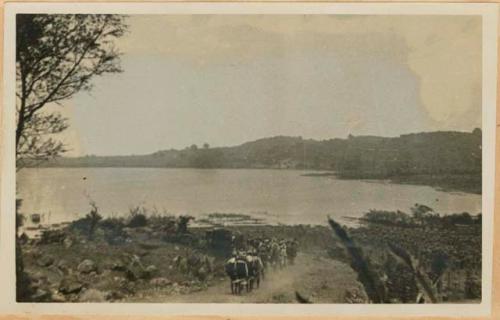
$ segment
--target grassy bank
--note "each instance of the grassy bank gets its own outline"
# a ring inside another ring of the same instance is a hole
[[[390,181],[391,183],[430,186],[436,189],[451,192],[461,192],[477,194],[482,194],[482,180],[481,173],[467,174],[418,174],[396,175],[380,175],[355,172],[356,173],[342,173],[336,174],[337,178],[349,180],[355,179],[358,180],[379,180]]]
[[[412,268],[422,273],[431,290],[439,302],[468,301],[480,302],[481,296],[481,276],[482,254],[481,247],[482,223],[481,214],[474,216],[464,213],[445,216],[441,216],[427,207],[418,205],[412,208],[411,213],[379,211],[373,210],[365,215],[359,228],[351,228],[349,232],[358,245],[363,248],[364,254],[372,263],[377,272],[385,281],[387,288],[387,300],[391,301],[414,302],[419,293],[419,282],[415,277],[416,272]],[[408,263],[401,263],[396,251],[403,251]]]
[[[227,279],[223,265],[229,254],[223,245],[215,243],[207,236],[215,227],[187,227],[191,219],[185,216],[148,216],[145,210],[134,210],[127,217],[103,219],[94,210],[85,217],[59,229],[50,229],[42,232],[40,238],[31,239],[21,236],[21,248],[25,269],[31,280],[31,292],[25,301],[83,302],[88,301],[157,301],[161,295],[161,302],[178,301],[191,302],[189,296],[216,287],[227,287]],[[343,278],[344,286],[325,289],[322,281],[316,281],[316,289],[304,285],[303,281],[296,285],[300,288],[322,293],[323,300],[328,302],[343,302],[345,294],[351,289],[360,291],[353,272],[343,262],[332,263],[325,250],[335,239],[326,226],[288,226],[252,225],[246,226],[233,226],[225,228],[243,244],[249,239],[262,238],[297,239],[300,244],[301,259],[314,270],[324,269],[331,265],[336,272],[331,279]],[[262,298],[262,302],[295,302],[294,291],[288,291]],[[223,298],[229,294],[223,292]]]
[[[446,191],[456,191],[477,194],[482,194],[482,178],[480,172],[475,174],[462,174],[458,175],[444,174],[440,175],[436,174],[430,174],[412,175],[391,177],[391,181],[395,183],[421,185],[426,185]]]

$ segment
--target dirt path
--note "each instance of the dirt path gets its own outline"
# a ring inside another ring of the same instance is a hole
[[[255,289],[249,293],[244,292],[240,295],[231,295],[229,278],[213,280],[216,282],[206,290],[188,294],[169,295],[158,292],[154,294],[145,296],[141,301],[146,302],[206,303],[296,303],[295,291],[317,303],[339,303],[344,302],[345,291],[356,286],[355,276],[347,265],[331,259],[315,257],[305,254],[299,254],[294,265],[281,270],[269,270],[259,289]]]

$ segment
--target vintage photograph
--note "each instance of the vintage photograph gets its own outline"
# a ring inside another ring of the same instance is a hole
[[[15,15],[15,199],[15,285],[17,302],[43,302],[300,304],[481,304],[483,296],[483,213],[489,221],[494,212],[483,212],[483,179],[484,103],[483,19],[482,15],[390,14],[213,14],[19,13]]]

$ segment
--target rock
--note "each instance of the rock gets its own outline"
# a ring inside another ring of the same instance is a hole
[[[182,288],[178,283],[174,282],[172,285],[172,292],[177,294],[181,292]]]
[[[111,276],[112,272],[111,270],[105,270],[101,272],[101,277],[103,278],[107,278]]]
[[[35,302],[42,302],[51,300],[51,296],[50,292],[47,291],[42,289],[37,289],[35,293],[31,296],[31,300]]]
[[[347,289],[345,290],[344,299],[345,302],[351,304],[366,303],[367,299],[360,292],[357,288],[350,288],[352,289]]]
[[[26,233],[23,232],[19,237],[19,240],[21,244],[25,244],[28,243],[29,239],[30,240]]]
[[[155,231],[151,233],[151,237],[154,238],[160,238],[162,235],[162,233],[157,231]]]
[[[126,275],[128,280],[133,281],[146,277],[146,273],[144,269],[141,265],[134,263],[132,263],[127,266],[126,271]]]
[[[42,255],[42,253],[38,250],[30,250],[29,253],[33,259],[39,259]]]
[[[54,259],[53,257],[48,255],[43,255],[45,256],[41,256],[37,261],[37,264],[42,267],[47,267],[53,264],[55,260]]]
[[[124,271],[126,270],[126,266],[124,262],[122,260],[118,260],[114,262],[111,267],[111,270],[118,271]]]
[[[139,242],[138,245],[143,249],[150,250],[154,250],[160,248],[161,244],[157,243],[149,242]]]
[[[97,268],[96,263],[89,259],[85,259],[78,265],[77,269],[80,273],[84,273],[87,274],[97,270]]]
[[[172,280],[171,282],[169,279],[162,277],[159,277],[151,279],[149,283],[154,286],[159,287],[167,286],[172,284]]]
[[[95,289],[89,289],[82,292],[78,300],[80,302],[103,302],[107,300],[106,298],[108,294],[102,291]]]
[[[198,278],[198,279],[203,281],[207,279],[208,273],[206,268],[202,266],[197,270],[196,274]]]
[[[125,233],[123,234],[125,234],[129,237],[130,237],[134,234],[134,230],[132,228],[126,227],[121,230]]]
[[[63,242],[64,247],[67,249],[73,246],[73,240],[68,237],[64,239]]]
[[[74,279],[68,278],[64,278],[61,282],[59,286],[59,292],[60,292],[64,294],[68,294],[77,293],[81,291],[83,287],[82,283]]]
[[[52,291],[51,294],[51,302],[65,302],[67,301],[65,296],[57,291]]]
[[[106,300],[110,301],[114,301],[119,300],[124,298],[125,296],[124,294],[118,291],[111,291],[106,294]]]
[[[155,274],[156,272],[157,274],[158,268],[154,265],[150,265],[148,266],[147,266],[145,270],[150,276]]]
[[[128,280],[133,281],[141,279],[149,278],[150,274],[141,262],[140,258],[136,255],[132,255],[131,257],[131,261],[126,268],[126,275],[128,279]]]
[[[57,263],[57,268],[63,272],[63,273],[67,274],[69,269],[69,265],[67,261],[63,259]]]
[[[150,234],[153,232],[153,229],[149,227],[145,226],[144,227],[138,228],[136,229],[140,232]]]
[[[66,274],[54,264],[53,264],[48,267],[47,268],[47,269],[56,274],[62,277],[63,276]]]

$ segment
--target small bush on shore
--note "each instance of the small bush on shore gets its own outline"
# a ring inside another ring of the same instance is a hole
[[[365,223],[372,224],[378,224],[391,226],[410,227],[422,226],[423,225],[438,227],[453,227],[459,225],[481,225],[482,217],[480,213],[476,215],[472,215],[466,212],[446,215],[441,216],[439,213],[435,213],[433,209],[416,203],[415,206],[411,208],[412,215],[406,213],[401,211],[397,211],[371,210],[365,214],[360,220]]]
[[[131,209],[130,208],[129,216],[129,220],[127,226],[133,228],[142,227],[146,226],[148,221],[147,216],[147,212],[146,208],[138,206]]]
[[[99,214],[97,204],[93,201],[90,202],[91,210],[86,216],[85,219],[87,219],[89,223],[89,238],[91,238],[94,236],[95,230],[99,221],[102,220],[102,216]]]
[[[97,205],[94,201],[90,201],[91,208],[90,212],[86,214],[84,218],[81,218],[72,222],[69,226],[70,230],[77,231],[88,236],[89,239],[92,239],[97,228],[98,224],[103,218],[99,212]]]

